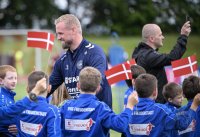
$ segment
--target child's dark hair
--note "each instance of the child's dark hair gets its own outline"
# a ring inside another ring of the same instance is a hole
[[[182,94],[183,92],[182,87],[176,83],[172,82],[168,83],[163,87],[163,89],[162,93],[166,101],[168,101],[169,98],[173,99],[178,95]]]
[[[135,81],[135,88],[137,92],[139,97],[143,98],[147,98],[151,96],[152,95],[154,90],[156,90],[157,86],[157,81],[156,77],[150,74],[142,74],[138,76]]]
[[[138,65],[132,65],[131,67],[132,79],[136,79],[139,75],[146,73],[146,70],[142,67]],[[129,79],[125,80],[125,81],[128,87],[132,87],[133,86],[132,81],[131,79]]]
[[[131,68],[132,78],[135,79],[140,75],[146,73],[146,70],[142,67],[138,65],[132,65]]]
[[[182,87],[183,89],[183,93],[187,99],[188,100],[190,100],[194,98],[196,94],[200,93],[200,78],[196,76],[193,75],[189,76],[190,77],[184,79]]]
[[[40,71],[34,71],[30,73],[28,77],[28,92],[29,94],[31,90],[32,92],[32,90],[35,86],[38,81],[45,77],[47,81],[48,84],[48,77],[44,72]]]

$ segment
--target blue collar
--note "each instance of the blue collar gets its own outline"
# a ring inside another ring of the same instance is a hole
[[[14,97],[16,94],[15,92],[4,87],[0,87],[0,92],[1,92],[6,95]]]
[[[84,98],[97,99],[97,97],[96,96],[92,94],[88,94],[84,93],[85,94],[80,94],[79,97],[80,99]]]

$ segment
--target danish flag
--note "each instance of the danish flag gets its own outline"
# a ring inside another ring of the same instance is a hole
[[[30,31],[29,33],[28,31],[27,38],[27,46],[30,47],[41,48],[45,49],[49,51],[52,51],[52,48],[54,44],[54,40],[55,36],[51,33],[47,32],[38,32]]]
[[[196,71],[198,68],[196,57],[196,55],[191,55],[193,56],[190,56],[186,58],[184,58],[174,61],[171,62],[174,75],[174,77],[177,77],[185,75],[190,74]]]
[[[118,82],[122,80],[131,79],[132,79],[132,75],[131,71],[130,64],[129,64],[125,62],[125,63],[117,65],[106,71],[105,72],[106,77],[108,81],[108,82],[110,85]]]

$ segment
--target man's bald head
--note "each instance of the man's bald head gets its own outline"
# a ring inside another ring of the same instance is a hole
[[[147,24],[143,26],[142,33],[142,38],[145,43],[150,36],[154,36],[160,31],[161,31],[160,27],[158,25],[154,24]]]

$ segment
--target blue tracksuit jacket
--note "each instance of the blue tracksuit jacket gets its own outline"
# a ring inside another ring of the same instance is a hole
[[[171,112],[165,105],[157,103],[153,100],[149,98],[139,98],[139,103],[134,107],[132,117],[130,121],[129,122],[129,126],[126,132],[126,133],[128,137],[141,137],[145,136],[156,137],[163,137],[170,136],[169,132],[173,129],[186,129],[187,127],[190,123],[196,112],[190,109],[188,110],[187,114],[184,115],[179,117],[174,113]]]
[[[71,94],[72,98],[76,98],[78,97],[80,93],[77,88],[77,82],[79,79],[79,74],[82,68],[89,66],[97,68],[101,73],[102,75],[101,90],[102,91],[98,92],[97,96],[99,100],[104,102],[111,107],[112,107],[112,99],[111,88],[108,83],[104,73],[107,69],[108,68],[107,63],[106,57],[103,51],[99,46],[92,44],[84,39],[83,39],[79,47],[74,51],[67,50],[65,54],[58,59],[55,64],[54,67],[53,71],[50,77],[50,83],[52,86],[51,94],[59,85],[61,85],[64,81],[70,96]]]
[[[98,100],[95,95],[89,94],[80,94],[79,98],[76,100],[69,100],[62,106],[61,110],[62,132],[64,137],[106,137],[110,128],[119,132],[125,132],[126,126],[128,126],[128,121],[130,120],[131,114],[131,110],[127,108],[119,115],[115,115],[115,114],[105,103]]]
[[[196,114],[189,126],[188,125],[187,129],[180,131],[179,132],[180,137],[200,137],[200,107],[198,107],[197,111],[196,109]],[[187,105],[182,107],[178,110],[178,114],[181,115],[186,114],[189,109],[191,105],[193,100],[189,100]]]
[[[16,94],[16,93],[3,87],[0,87],[0,107],[7,106],[8,106],[15,103],[14,98],[14,97]],[[1,133],[9,137],[13,137],[16,135],[11,134],[8,130],[8,126],[10,125],[5,123],[5,124],[0,123],[0,133]]]
[[[16,115],[14,119],[8,119],[4,121],[0,121],[3,123],[15,122],[17,126],[18,130],[18,136],[21,137],[31,137],[35,136],[40,137],[61,137],[61,121],[60,114],[57,107],[54,106],[47,103],[46,98],[38,96],[38,101],[36,102],[31,102],[21,114],[17,116]]]
[[[172,112],[176,114],[177,112],[178,106],[176,106],[173,104],[169,102],[165,103],[166,107]],[[172,130],[168,132],[170,137],[179,137],[178,132],[178,130]]]

